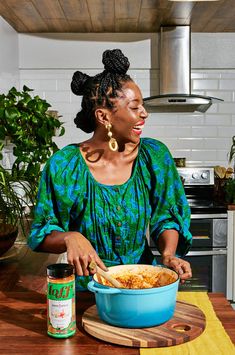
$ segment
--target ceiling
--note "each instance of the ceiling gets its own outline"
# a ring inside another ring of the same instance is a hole
[[[234,0],[222,0],[213,2],[209,1],[201,2],[197,1],[191,2],[172,2],[168,0],[0,0],[0,14],[17,32],[24,33],[68,32],[91,33],[112,32],[121,33],[130,32],[141,33],[158,32],[161,25],[191,25],[191,32],[235,32],[235,11]]]

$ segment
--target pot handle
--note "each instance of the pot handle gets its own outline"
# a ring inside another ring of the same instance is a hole
[[[95,283],[94,281],[90,281],[87,286],[88,289],[93,292],[107,294],[116,294],[121,293],[121,290],[120,290],[116,288],[103,288],[97,287],[96,288]]]

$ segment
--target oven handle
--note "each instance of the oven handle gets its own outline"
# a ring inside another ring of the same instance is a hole
[[[217,249],[215,250],[211,250],[189,251],[186,256],[205,256],[222,255],[226,255],[227,253],[227,249]],[[162,255],[158,252],[159,251],[154,250],[152,250],[152,254],[158,256]]]
[[[213,213],[209,214],[210,213],[206,214],[191,214],[191,219],[211,219],[215,218],[213,219],[223,218],[227,218],[227,214],[225,213],[221,213],[211,214]]]
[[[221,255],[225,255],[227,254],[227,250],[225,249],[220,249],[216,250],[200,251],[189,251],[186,256],[206,256]]]

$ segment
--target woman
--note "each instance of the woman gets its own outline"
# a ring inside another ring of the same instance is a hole
[[[139,139],[148,115],[144,107],[140,89],[126,73],[129,67],[129,61],[120,50],[108,50],[103,53],[104,71],[93,78],[78,71],[74,73],[71,88],[74,94],[83,95],[82,109],[74,119],[77,127],[88,133],[94,132],[92,137],[84,142],[67,146],[56,153],[50,158],[43,171],[39,190],[38,201],[35,211],[35,217],[28,243],[33,250],[55,253],[67,252],[68,263],[74,264],[80,286],[85,287],[84,276],[89,276],[89,264],[92,259],[105,271],[109,265],[144,263],[157,264],[148,247],[146,240],[146,232],[149,226],[150,237],[154,239],[162,256],[162,263],[175,269],[179,274],[182,281],[192,276],[189,263],[177,257],[186,254],[191,244],[191,235],[189,231],[190,212],[181,182],[169,151],[161,142],[148,138]]]

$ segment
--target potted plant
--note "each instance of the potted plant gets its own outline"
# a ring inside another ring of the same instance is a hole
[[[22,182],[15,181],[13,177],[10,172],[9,172],[0,165],[0,257],[12,247],[18,234],[18,227],[20,226],[23,232],[24,231],[25,221],[25,206],[14,188],[14,184],[17,183],[18,185]]]
[[[229,154],[228,155],[228,159],[230,165],[233,160],[234,160],[235,156],[235,136],[233,136],[232,139],[232,144],[230,148]],[[232,167],[234,168],[235,166]],[[233,164],[234,166],[235,164]]]
[[[30,92],[34,91],[23,85],[23,90],[19,91],[13,86],[7,94],[0,94],[0,171],[0,222],[4,225],[11,225],[15,227],[18,225],[24,226],[25,211],[26,207],[34,205],[36,199],[39,180],[42,166],[48,159],[58,148],[56,144],[53,140],[53,137],[58,136],[58,130],[60,136],[64,134],[64,129],[63,124],[59,119],[60,116],[56,115],[54,110],[51,115],[48,107],[52,106],[46,100],[42,99],[38,96],[32,96]],[[12,153],[10,166],[6,164],[6,151],[8,146],[12,146]]]
[[[225,199],[228,205],[229,209],[235,209],[235,179],[231,179],[233,178],[227,180],[224,187],[225,193]]]

